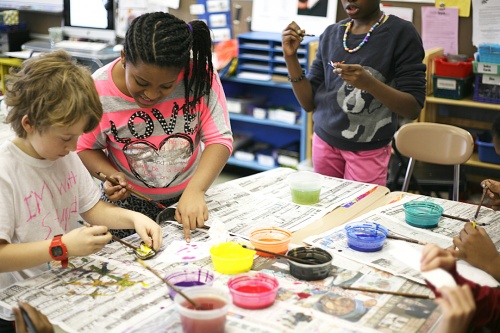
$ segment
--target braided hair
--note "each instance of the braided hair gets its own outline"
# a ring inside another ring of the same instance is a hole
[[[204,95],[209,94],[212,84],[213,77],[212,50],[212,43],[210,31],[207,25],[202,20],[193,20],[188,24],[184,21],[168,13],[160,12],[154,12],[141,15],[133,20],[125,36],[124,47],[125,58],[134,65],[141,62],[162,67],[171,67],[184,69],[183,81],[185,88],[186,108],[189,104],[190,92],[194,95],[193,106]],[[191,54],[193,65],[191,74]]]

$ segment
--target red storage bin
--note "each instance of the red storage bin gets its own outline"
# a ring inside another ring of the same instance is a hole
[[[448,62],[446,57],[434,58],[435,71],[434,75],[438,76],[460,78],[464,78],[469,77],[472,73],[473,68],[472,65],[473,58],[468,58],[468,61],[464,62]]]

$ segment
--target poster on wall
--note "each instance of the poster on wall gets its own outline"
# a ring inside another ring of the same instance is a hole
[[[252,18],[251,27],[252,31],[273,32],[282,32],[288,24],[294,21],[309,34],[320,35],[328,25],[335,23],[337,11],[337,1],[319,0],[254,0],[252,7]]]

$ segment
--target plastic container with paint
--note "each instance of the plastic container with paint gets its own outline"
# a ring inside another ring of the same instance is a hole
[[[345,230],[347,238],[347,242],[349,247],[354,250],[364,252],[372,252],[379,251],[383,246],[387,236],[388,230],[380,224],[373,222],[368,222],[353,222],[346,225]]]
[[[285,254],[288,250],[288,246],[290,242],[292,235],[290,231],[281,228],[275,227],[263,227],[251,231],[250,236],[250,242],[255,248],[264,250],[280,254]],[[265,253],[257,251],[257,255],[261,256],[272,257],[272,255]]]
[[[405,213],[405,218],[407,223],[412,226],[426,229],[431,228],[437,227],[442,214],[443,214],[444,210],[440,205],[431,202],[425,201],[410,201],[403,205]]]
[[[289,250],[286,255],[289,256],[309,261],[313,264],[305,264],[294,261],[288,259],[290,274],[297,279],[309,281],[320,280],[328,277],[332,267],[333,256],[327,251],[318,247],[299,247]]]
[[[174,271],[166,276],[166,280],[180,290],[196,286],[212,286],[214,278],[214,275],[212,271],[207,269],[196,267],[189,267]],[[169,294],[172,299],[174,299],[177,292],[168,286]]]
[[[218,272],[224,274],[237,274],[246,272],[250,270],[253,264],[253,261],[256,251],[242,247],[240,244],[232,242],[224,242],[211,247],[210,252],[214,268]]]
[[[194,309],[193,305],[186,300],[182,295],[177,294],[174,299],[174,305],[181,318],[182,328],[184,333],[203,333],[207,332],[216,333],[223,333],[225,330],[226,316],[230,305],[232,301],[230,294],[223,290],[207,286],[198,286],[185,289],[183,293],[199,305],[202,309]]]
[[[320,199],[320,195],[323,178],[323,176],[317,173],[308,171],[299,171],[294,173],[293,173],[288,176],[288,181],[291,193],[292,201],[297,204],[308,205],[318,203]]]
[[[253,274],[249,273],[245,273],[231,277],[228,282],[228,286],[233,300],[233,304],[239,307],[249,309],[261,309],[272,305],[275,301],[279,284],[277,279],[272,276],[262,273],[257,273]]]

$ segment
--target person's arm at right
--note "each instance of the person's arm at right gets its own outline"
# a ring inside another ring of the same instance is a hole
[[[481,182],[481,184],[483,188],[487,188],[487,193],[486,195],[487,201],[486,203],[493,209],[497,211],[500,210],[500,182],[490,179],[486,179]]]
[[[467,222],[458,236],[454,237],[453,242],[456,249],[451,251],[457,258],[461,259],[493,276],[498,281],[500,281],[500,254],[497,250],[493,242],[486,232],[485,229],[479,226],[473,227],[472,223]]]
[[[10,244],[5,240],[0,239],[0,272],[6,272],[17,271],[34,267],[48,262],[52,260],[49,250],[52,239],[34,242],[14,244]],[[111,234],[107,233],[108,228],[104,226],[96,226],[91,228],[78,228],[62,236],[62,242],[66,247],[68,252],[68,256],[83,256],[92,254],[102,249],[111,239]]]
[[[133,188],[127,181],[125,174],[119,172],[113,167],[105,153],[99,149],[86,149],[78,152],[78,155],[85,166],[92,176],[101,180],[104,181],[104,190],[108,198],[112,201],[122,200],[127,198],[130,194],[129,189]],[[118,181],[120,185],[114,185],[97,175],[98,171],[109,177]]]
[[[293,91],[298,101],[304,110],[308,111],[313,111],[315,107],[313,97],[313,91],[309,80],[306,78],[298,58],[297,51],[303,38],[304,30],[301,30],[297,23],[291,22],[282,33],[282,45],[285,62],[288,70],[288,74],[291,79],[301,79],[291,83]]]

